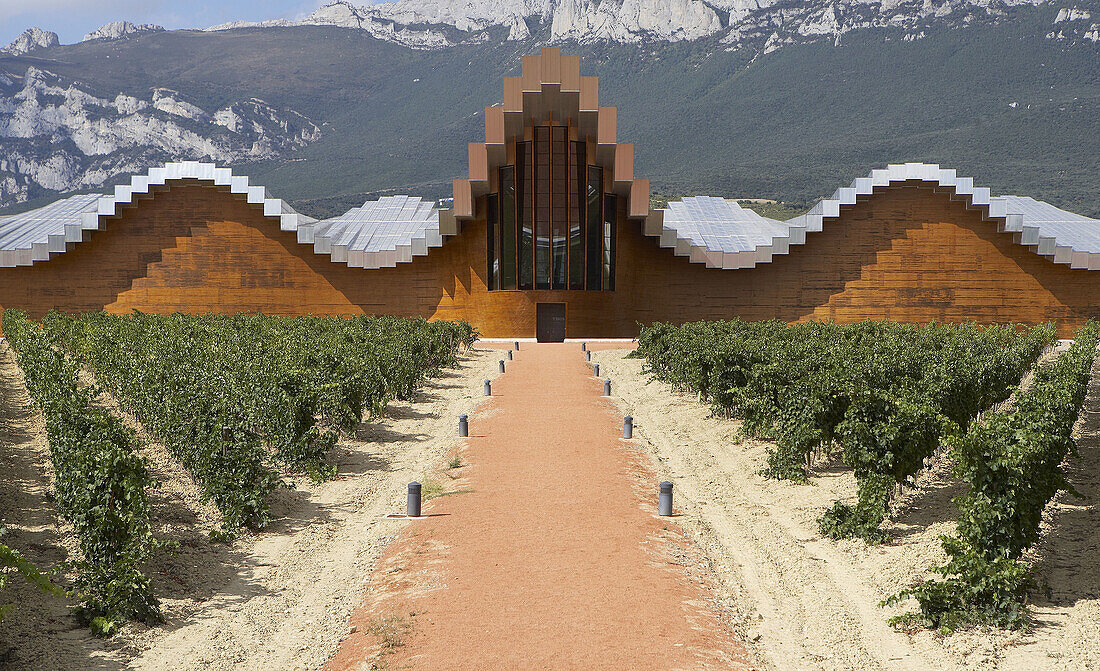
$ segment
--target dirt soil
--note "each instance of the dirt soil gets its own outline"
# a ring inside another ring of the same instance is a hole
[[[835,542],[822,537],[815,520],[835,499],[855,500],[855,480],[840,464],[817,466],[809,486],[764,479],[759,473],[765,464],[766,443],[739,437],[739,421],[713,417],[706,405],[642,374],[642,359],[627,359],[623,350],[594,351],[592,360],[601,364],[601,375],[612,378],[615,400],[621,412],[635,417],[635,438],[659,463],[659,476],[675,482],[676,504],[685,513],[680,522],[697,542],[720,579],[720,595],[746,612],[749,639],[767,666],[777,669],[982,669],[1011,671],[1100,669],[1100,460],[1100,362],[1095,366],[1086,405],[1076,429],[1081,457],[1067,462],[1071,482],[1086,498],[1079,500],[1063,492],[1047,507],[1043,538],[1032,557],[1040,580],[1050,590],[1036,595],[1034,628],[1026,632],[972,630],[945,637],[925,631],[910,635],[891,629],[886,619],[914,607],[913,603],[883,609],[879,601],[929,574],[928,569],[946,559],[937,536],[953,532],[956,512],[950,500],[964,491],[942,459],[902,499],[888,529],[890,541],[870,548],[861,541]]]
[[[382,420],[363,423],[353,436],[340,440],[332,455],[340,470],[335,480],[315,486],[307,477],[288,477],[294,488],[277,491],[271,507],[276,520],[263,532],[246,534],[230,544],[211,542],[207,533],[218,524],[217,512],[200,503],[197,487],[156,442],[143,448],[160,487],[150,496],[158,535],[179,541],[178,552],[161,554],[148,569],[167,620],[163,626],[127,625],[120,634],[105,640],[96,639],[68,613],[66,601],[39,595],[16,578],[2,596],[19,604],[0,630],[0,668],[48,670],[57,669],[319,669],[348,631],[349,617],[362,585],[388,542],[409,523],[388,515],[403,508],[406,483],[434,470],[456,443],[456,417],[480,401],[482,379],[496,377],[496,355],[477,348],[462,359],[461,366],[426,384],[413,402],[395,402]],[[74,537],[59,519],[49,493],[49,457],[42,416],[28,409],[29,398],[6,342],[0,345],[0,519],[9,529],[3,540],[43,567],[53,567],[78,552]]]
[[[621,437],[623,420],[586,364],[579,344],[524,344],[506,373],[493,384],[493,396],[471,416],[471,435],[439,487],[424,511],[429,515],[410,526],[376,566],[361,609],[351,619],[355,629],[326,668],[333,670],[388,668],[417,669],[740,669],[756,666],[733,630],[740,618],[713,595],[706,562],[673,519],[656,517],[657,477],[646,454]]]

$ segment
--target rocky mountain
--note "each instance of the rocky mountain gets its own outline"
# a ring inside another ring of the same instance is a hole
[[[50,72],[31,66],[19,77],[0,74],[0,204],[22,203],[42,191],[64,192],[96,187],[119,175],[143,171],[159,162],[183,159],[205,159],[227,164],[276,157],[317,140],[321,128],[294,110],[278,109],[256,98],[238,101],[209,113],[173,89],[155,88],[147,99],[119,93],[112,98],[96,96]]]
[[[483,137],[482,108],[501,99],[500,77],[518,73],[519,57],[551,43],[581,55],[585,73],[599,75],[601,101],[619,107],[619,137],[636,143],[637,169],[664,195],[700,194],[756,196],[806,203],[878,165],[900,161],[941,162],[1002,193],[1026,193],[1087,214],[1100,214],[1100,24],[1100,0],[400,0],[366,7],[335,1],[302,18],[169,31],[126,23],[108,24],[74,45],[58,45],[54,34],[33,28],[0,54],[0,207],[27,208],[73,190],[101,188],[163,160],[201,158],[231,165],[310,214],[333,214],[392,189],[428,197],[446,196],[451,178],[464,174],[466,143]]]
[[[328,25],[364,30],[378,38],[419,48],[444,48],[457,43],[485,39],[484,31],[496,27],[507,28],[506,40],[523,41],[538,33],[551,41],[638,43],[642,42],[695,40],[715,35],[729,48],[754,48],[767,52],[783,45],[823,39],[839,41],[843,35],[854,30],[881,28],[903,31],[901,39],[920,39],[928,27],[947,25],[958,27],[1008,20],[1014,7],[1045,5],[1049,0],[540,0],[401,0],[374,5],[358,6],[344,0],[338,0],[297,21],[281,20],[254,22],[239,21],[212,27],[208,30],[299,25]],[[1091,21],[1091,12],[1073,7],[1063,9],[1059,30],[1051,32],[1049,38],[1097,41],[1099,25]]]
[[[165,30],[162,26],[151,24],[134,24],[128,21],[116,21],[104,25],[92,32],[85,35],[82,41],[87,41],[99,39],[120,39],[129,35],[150,32],[157,32]]]
[[[0,50],[0,54],[17,55],[26,54],[38,49],[53,47],[59,45],[59,39],[56,33],[36,27],[31,27],[26,30],[8,45]]]

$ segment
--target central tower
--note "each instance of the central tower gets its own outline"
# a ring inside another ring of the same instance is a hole
[[[615,291],[617,223],[628,217],[642,219],[648,214],[648,180],[633,179],[633,144],[616,144],[616,109],[598,106],[598,78],[580,76],[580,56],[561,55],[558,48],[544,48],[540,55],[523,57],[521,77],[505,77],[503,105],[486,108],[486,142],[469,144],[470,179],[455,180],[455,216],[459,221],[483,217],[486,223],[486,284],[489,291]]]

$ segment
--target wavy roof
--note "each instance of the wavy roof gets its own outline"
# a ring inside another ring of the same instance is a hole
[[[977,209],[1001,232],[1012,235],[1015,242],[1054,262],[1079,269],[1100,270],[1100,220],[1071,213],[1044,202],[1021,196],[991,196],[988,188],[975,187],[972,180],[933,164],[907,163],[873,171],[815,205],[809,212],[786,222],[766,218],[727,199],[705,196],[686,198],[649,213],[642,230],[674,253],[714,268],[749,268],[771,261],[774,254],[788,254],[792,245],[807,244],[807,233],[819,232],[841,215],[841,209],[892,185],[932,185],[949,189],[970,208]],[[0,267],[25,266],[45,261],[85,241],[84,231],[106,229],[123,208],[136,206],[136,201],[159,186],[188,181],[223,187],[245,198],[286,231],[295,231],[298,243],[312,245],[315,253],[328,255],[333,262],[361,268],[391,267],[427,253],[458,232],[453,212],[421,199],[407,196],[391,196],[368,202],[337,217],[319,220],[298,213],[281,199],[270,197],[264,187],[250,184],[248,178],[206,162],[168,163],[115,188],[113,195],[85,194],[69,197],[32,211],[0,217]]]
[[[854,180],[851,186],[838,189],[831,197],[820,201],[807,213],[784,222],[748,215],[731,201],[706,197],[687,198],[670,204],[667,209],[652,211],[645,225],[646,234],[659,238],[661,246],[675,249],[675,253],[690,257],[690,261],[718,268],[744,268],[771,261],[772,254],[788,254],[790,245],[807,244],[806,234],[820,231],[840,216],[842,206],[854,205],[860,197],[871,197],[876,190],[898,185],[931,185],[952,190],[954,197],[965,201],[968,208],[981,210],[984,218],[995,224],[999,232],[1012,234],[1015,242],[1056,263],[1079,269],[1100,270],[1100,221],[1066,211],[1044,202],[1021,196],[991,196],[988,187],[974,187],[972,178],[958,177],[955,170],[942,168],[937,164],[907,163],[871,171],[868,176]]]
[[[443,236],[456,234],[453,218],[442,216],[442,233],[440,211],[430,202],[404,196],[386,197],[354,209],[343,215],[322,221],[300,214],[281,199],[270,197],[265,187],[251,184],[247,176],[234,175],[231,169],[194,161],[184,161],[153,168],[146,174],[133,176],[128,184],[116,186],[113,194],[84,194],[69,197],[28,212],[0,217],[0,267],[28,266],[66,252],[86,240],[84,231],[105,230],[124,208],[135,206],[138,199],[172,183],[203,183],[228,188],[229,192],[245,196],[247,202],[262,209],[265,217],[276,220],[282,231],[296,231],[299,243],[313,244],[316,254],[330,254],[333,261],[366,268],[385,267],[412,260],[413,255],[426,255],[428,248],[441,246]]]

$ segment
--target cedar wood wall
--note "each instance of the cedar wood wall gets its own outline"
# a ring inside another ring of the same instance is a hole
[[[1064,338],[1088,317],[1100,317],[1100,273],[1059,266],[1016,244],[973,210],[928,187],[890,187],[851,207],[791,251],[753,269],[731,270],[708,269],[658,247],[656,240],[641,234],[639,222],[620,220],[617,241],[617,288],[616,292],[485,291],[485,235],[483,218],[464,224],[461,233],[427,255],[393,268],[368,270],[332,263],[327,255],[318,255],[241,198],[210,186],[178,184],[127,210],[68,252],[29,267],[0,269],[0,308],[23,308],[38,317],[50,309],[167,312],[261,312],[269,314],[388,314],[469,320],[487,336],[533,337],[536,301],[567,302],[569,337],[634,337],[638,323],[726,318],[847,321],[888,318],[901,321],[1058,322]]]

